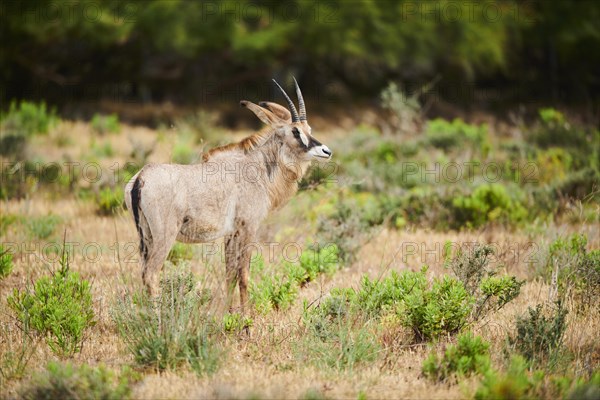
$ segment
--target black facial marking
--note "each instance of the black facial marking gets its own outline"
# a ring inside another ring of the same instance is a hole
[[[310,137],[308,146],[307,146],[309,149],[317,146],[321,146],[322,144],[317,140],[312,137]]]
[[[292,130],[292,132],[294,136],[301,146],[306,148],[308,149],[309,147],[305,145],[303,141],[302,140],[299,129],[296,127],[295,126]]]

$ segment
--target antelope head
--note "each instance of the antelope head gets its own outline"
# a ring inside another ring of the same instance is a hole
[[[249,109],[263,122],[273,128],[273,132],[282,143],[282,149],[289,153],[292,158],[304,161],[308,161],[314,158],[319,159],[330,159],[332,155],[331,150],[312,136],[312,129],[308,123],[305,104],[301,91],[295,78],[294,79],[296,93],[298,100],[299,109],[297,110],[293,102],[282,87],[274,80],[273,80],[287,101],[288,109],[276,103],[270,102],[260,102],[259,105],[244,100],[239,103]]]

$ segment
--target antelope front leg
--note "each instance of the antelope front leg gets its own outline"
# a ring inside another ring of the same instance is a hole
[[[226,288],[227,292],[226,297],[226,307],[232,312],[233,295],[238,282],[238,254],[237,245],[239,234],[237,231],[236,233],[225,237],[225,252],[226,274]]]
[[[250,262],[251,251],[249,246],[251,242],[248,240],[242,245],[244,246],[240,249],[241,253],[238,265],[239,288],[240,290],[240,302],[242,314],[245,314],[247,303],[248,297],[247,293],[248,285]]]
[[[233,294],[235,290],[235,286],[239,284],[240,296],[240,307],[243,315],[245,313],[248,300],[248,285],[251,249],[252,239],[255,237],[247,230],[242,228],[238,230],[233,234],[225,238],[226,261],[227,289],[227,304],[230,310],[232,309],[232,302]],[[241,224],[243,228],[245,224]]]

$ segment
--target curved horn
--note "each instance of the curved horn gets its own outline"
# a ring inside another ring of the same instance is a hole
[[[280,90],[284,96],[288,104],[288,106],[292,115],[292,122],[299,122],[300,119],[297,111],[294,104],[290,98],[284,90],[277,82],[274,78],[273,81],[277,86]]]
[[[306,109],[303,97],[300,88],[294,76],[293,79],[295,84],[296,92],[299,104],[299,119],[302,121],[307,121],[307,118]]]

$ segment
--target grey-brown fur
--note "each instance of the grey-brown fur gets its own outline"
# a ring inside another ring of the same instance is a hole
[[[147,164],[125,186],[125,200],[128,208],[132,214],[139,234],[142,265],[142,278],[150,294],[155,294],[158,289],[158,276],[164,262],[174,242],[197,243],[213,241],[221,237],[225,238],[225,259],[229,304],[235,287],[239,283],[241,307],[246,304],[251,244],[255,241],[258,228],[270,211],[282,206],[296,193],[299,182],[314,157],[328,159],[331,155],[329,149],[314,139],[310,133],[311,129],[305,119],[293,121],[289,112],[284,112],[285,108],[275,103],[265,103],[265,108],[249,102],[240,103],[255,113],[269,128],[239,142],[211,150],[200,164],[192,165],[162,164]]]

